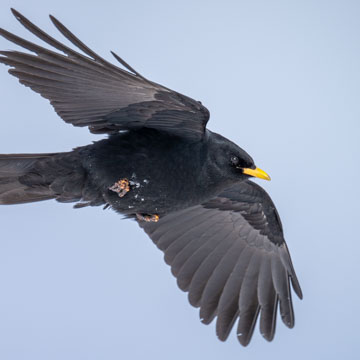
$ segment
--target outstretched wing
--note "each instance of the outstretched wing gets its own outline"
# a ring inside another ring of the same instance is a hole
[[[76,126],[88,126],[92,133],[109,133],[121,130],[136,129],[144,127],[157,129],[194,140],[200,139],[204,133],[206,124],[209,119],[209,111],[199,102],[146,79],[137,72],[117,55],[113,53],[114,56],[128,71],[122,69],[108,62],[95,53],[84,44],[54,17],[50,16],[52,22],[63,35],[88,56],[85,56],[73,50],[50,36],[33,24],[17,11],[12,9],[14,15],[24,27],[49,45],[65,54],[51,51],[21,38],[1,28],[0,35],[12,42],[34,53],[32,54],[15,51],[0,51],[0,62],[10,66],[9,73],[17,77],[21,83],[29,87],[50,101],[56,112],[63,120]]]
[[[196,307],[200,307],[200,318],[203,323],[208,324],[216,317],[216,332],[220,340],[225,341],[237,319],[237,336],[241,344],[246,346],[250,341],[258,315],[260,314],[260,332],[269,342],[274,338],[277,309],[280,302],[280,312],[283,322],[290,328],[294,326],[294,315],[291,297],[290,282],[297,295],[302,299],[302,294],[283,235],[281,224],[276,210],[270,198],[262,188],[250,181],[245,181],[227,190],[209,202],[167,215],[156,223],[139,222],[141,226],[154,242],[165,254],[165,260],[170,266],[180,288],[188,293],[189,302]]]

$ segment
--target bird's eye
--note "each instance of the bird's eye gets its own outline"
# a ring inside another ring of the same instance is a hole
[[[232,165],[236,165],[235,166],[239,164],[239,158],[236,156],[231,156],[230,162],[231,160]]]

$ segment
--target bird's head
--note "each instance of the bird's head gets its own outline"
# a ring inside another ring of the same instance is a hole
[[[214,166],[220,170],[222,174],[229,178],[229,177],[235,181],[244,180],[250,177],[255,177],[270,181],[270,177],[267,173],[256,166],[251,156],[245,151],[231,141],[216,133],[210,132],[208,139],[210,156],[210,160],[213,166]]]

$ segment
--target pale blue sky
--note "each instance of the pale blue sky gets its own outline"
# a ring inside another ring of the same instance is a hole
[[[304,301],[294,298],[297,325],[290,331],[279,320],[275,340],[268,344],[256,330],[250,346],[242,349],[233,332],[225,344],[216,339],[214,326],[203,326],[198,319],[198,311],[189,305],[185,294],[179,290],[159,251],[135,223],[123,221],[115,213],[97,208],[73,210],[71,205],[49,202],[0,208],[0,358],[5,360],[186,359],[284,359],[356,359],[359,353],[359,230],[360,45],[360,3],[356,1],[222,1],[83,1],[2,0],[0,6],[0,26],[33,40],[10,13],[9,8],[14,7],[50,33],[57,34],[47,17],[51,12],[96,51],[110,59],[109,50],[114,50],[146,77],[202,101],[211,111],[209,128],[230,138],[251,154],[258,165],[269,173],[273,179],[270,183],[260,182],[271,195],[281,215],[289,248],[304,292]],[[61,122],[46,100],[22,86],[1,66],[0,71],[0,153],[65,151],[101,138]],[[0,49],[15,48],[1,38]]]

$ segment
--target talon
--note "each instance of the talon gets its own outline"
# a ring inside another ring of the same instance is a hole
[[[150,220],[152,222],[158,222],[160,218],[159,215],[155,214],[153,215],[151,215]]]
[[[152,215],[147,215],[139,214],[137,213],[136,215],[138,220],[148,222],[158,222],[160,218],[159,215],[156,214]]]
[[[119,197],[124,197],[130,190],[130,183],[128,179],[124,178],[116,182],[110,188],[109,186],[109,190],[113,191],[117,193]]]

